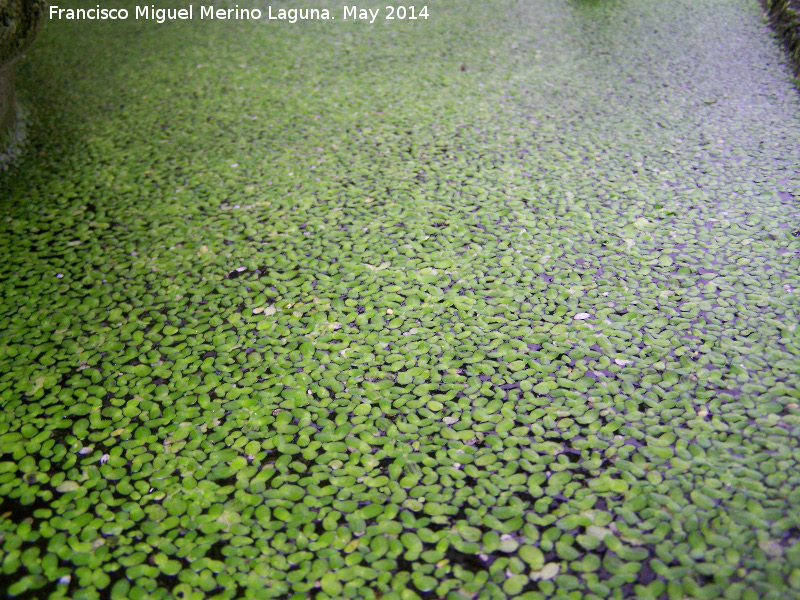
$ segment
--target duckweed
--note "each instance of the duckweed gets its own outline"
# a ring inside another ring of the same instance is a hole
[[[364,598],[377,600],[525,598],[790,598],[800,593],[800,455],[799,184],[800,110],[780,48],[765,31],[756,6],[734,0],[660,3],[576,0],[464,2],[445,0],[429,6],[429,19],[362,22],[49,22],[18,71],[29,115],[27,151],[16,168],[0,174],[0,587],[13,598]]]

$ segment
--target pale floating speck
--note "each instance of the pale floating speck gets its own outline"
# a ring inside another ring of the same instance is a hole
[[[768,556],[771,558],[776,558],[782,556],[784,551],[779,541],[773,540],[765,540],[758,543],[759,548]]]
[[[80,486],[77,482],[70,480],[65,480],[55,488],[60,493],[65,493],[74,491],[79,490]]]
[[[546,580],[553,579],[559,573],[560,569],[560,565],[557,563],[552,563],[552,562],[545,565],[541,570],[537,571],[531,572],[530,576],[531,580],[535,581],[540,580]]]
[[[586,535],[592,536],[601,540],[607,536],[612,534],[611,529],[594,525],[590,525],[586,530]]]
[[[71,580],[71,575],[67,574],[62,576],[58,579],[58,584],[61,585],[69,585],[69,584]]]
[[[632,360],[620,359],[618,358],[613,360],[615,363],[620,366],[624,366],[634,364]]]
[[[91,447],[82,447],[78,452],[79,454],[84,455],[89,453],[93,450],[92,449]]]
[[[248,269],[247,268],[246,266],[240,266],[235,269],[236,272],[242,272]]]
[[[109,460],[110,456],[109,454],[103,454],[100,459],[100,463],[103,464],[104,464]]]
[[[443,418],[443,422],[448,425],[452,425],[460,420],[456,417],[449,416]]]
[[[269,306],[263,309],[263,314],[267,316],[275,314],[276,310],[274,306]]]
[[[583,312],[581,313],[577,313],[573,318],[577,320],[584,320],[590,318],[591,314]]]
[[[56,278],[61,279],[59,278],[63,278],[63,274],[59,273],[57,275],[56,273]]]

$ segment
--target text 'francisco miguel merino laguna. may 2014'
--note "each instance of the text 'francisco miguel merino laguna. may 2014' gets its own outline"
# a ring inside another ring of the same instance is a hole
[[[381,17],[386,20],[426,20],[429,16],[427,6],[401,5],[387,6],[383,9],[377,8],[364,9],[354,5],[346,5],[342,7],[341,12],[315,8],[275,8],[268,6],[263,9],[255,8],[243,9],[237,5],[233,8],[219,8],[203,5],[196,7],[189,5],[184,8],[157,8],[153,5],[136,6],[131,9],[117,8],[105,8],[98,4],[93,8],[63,8],[53,4],[48,7],[48,15],[51,20],[126,20],[130,18],[138,20],[150,20],[159,23],[176,20],[253,20],[286,21],[290,23],[306,20],[330,20],[359,21],[373,23]]]

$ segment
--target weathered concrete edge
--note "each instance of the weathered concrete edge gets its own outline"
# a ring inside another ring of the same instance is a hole
[[[795,76],[795,83],[800,89],[800,0],[760,0],[769,18],[772,27],[781,39],[787,51]]]

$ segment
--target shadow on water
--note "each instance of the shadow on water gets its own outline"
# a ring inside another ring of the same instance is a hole
[[[2,186],[12,192],[10,200],[15,201],[25,197],[32,181],[41,180],[45,172],[62,171],[71,162],[71,158],[82,146],[92,102],[101,95],[90,91],[100,85],[93,70],[94,57],[81,41],[66,45],[64,36],[53,30],[62,26],[57,23],[47,22],[34,45],[17,64],[16,85],[19,101],[26,114],[26,138],[24,148],[9,170],[0,174]],[[76,41],[82,37],[75,35]]]
[[[66,48],[53,33],[54,23],[46,23],[34,45],[16,65],[16,85],[18,98],[27,115],[27,146],[25,154],[17,162],[7,176],[19,176],[24,180],[28,179],[27,173],[51,166],[53,162],[64,158],[70,154],[70,149],[80,140],[76,138],[76,126],[80,124],[81,114],[74,100],[81,83],[79,77],[70,76],[69,72],[83,61],[89,62],[91,58],[76,56],[79,52],[78,47]],[[90,77],[90,68],[87,64],[80,67],[85,77]]]
[[[619,2],[615,0],[568,0],[568,4],[577,10],[589,12],[588,11],[602,10],[606,9],[610,5],[619,5]]]
[[[568,0],[567,4],[572,10],[574,30],[578,33],[576,41],[579,48],[588,56],[613,54],[617,48],[617,37],[620,31],[620,22],[625,12],[624,3],[617,0]]]
[[[11,193],[3,194],[3,200],[16,204],[28,197],[32,186],[59,187],[58,181],[82,178],[77,166],[87,154],[102,154],[106,149],[101,142],[92,153],[92,140],[119,126],[123,126],[135,107],[158,100],[143,91],[154,82],[178,78],[182,64],[172,70],[169,61],[180,52],[179,40],[186,38],[188,47],[199,39],[199,33],[188,26],[158,27],[130,18],[125,21],[86,21],[47,19],[35,42],[16,66],[16,91],[27,116],[27,140],[24,152],[13,168],[0,174],[0,186]],[[122,0],[112,0],[107,7],[126,6]],[[94,7],[95,3],[81,0],[80,6]]]

